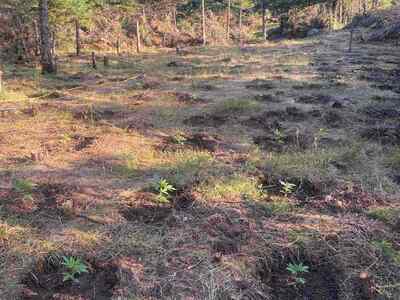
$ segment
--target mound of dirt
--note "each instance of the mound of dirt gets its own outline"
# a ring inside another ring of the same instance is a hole
[[[301,103],[310,104],[326,104],[333,103],[337,100],[332,96],[323,94],[313,94],[315,95],[310,95],[302,96],[298,97],[296,101]]]
[[[270,81],[266,80],[256,79],[256,80],[251,81],[245,85],[247,89],[264,90],[268,90],[276,88],[275,87],[275,85]]]
[[[347,124],[347,121],[341,113],[336,110],[332,109],[328,109],[330,110],[325,111],[322,116],[322,120],[327,127],[332,128],[338,128],[342,126]]]
[[[299,177],[279,175],[275,175],[271,172],[266,174],[263,180],[263,184],[270,193],[281,195],[285,195],[284,187],[282,183],[288,183],[293,185],[293,187],[291,195],[295,196],[299,200],[306,200],[323,195],[327,187],[331,183],[325,183],[320,181],[314,180],[304,177]]]
[[[267,287],[272,299],[281,300],[305,299],[312,300],[339,300],[340,284],[343,274],[334,263],[329,262],[329,258],[317,258],[310,255],[291,253],[284,248],[282,252],[277,250],[272,253],[272,256],[260,261],[257,266],[257,272],[261,280]],[[288,268],[290,264],[306,266],[307,271],[294,275],[289,272]],[[305,282],[302,284],[295,281],[300,277]]]
[[[360,110],[360,112],[365,114],[369,117],[372,118],[381,119],[385,119],[400,118],[400,110],[398,110],[396,105],[386,106],[388,105],[368,105]]]
[[[400,125],[388,125],[382,124],[384,125],[379,125],[366,128],[361,131],[360,135],[364,138],[371,140],[378,141],[383,144],[400,145]]]
[[[162,145],[158,147],[163,151],[179,151],[184,149],[188,147],[199,150],[205,150],[210,152],[214,152],[218,150],[223,144],[221,140],[216,136],[212,136],[206,133],[198,133],[190,135],[179,135],[179,137],[174,136],[170,136],[166,138]]]
[[[90,136],[75,135],[72,137],[75,142],[74,149],[76,151],[81,151],[89,147],[94,144],[97,138],[98,137]]]
[[[279,128],[274,131],[272,131],[264,135],[255,137],[253,142],[266,150],[278,152],[293,150],[303,150],[312,147],[314,139],[313,135],[309,133],[304,132],[300,132],[292,130],[280,130]]]
[[[94,121],[107,120],[111,119],[116,116],[119,112],[112,109],[104,108],[96,108],[89,106],[85,106],[74,110],[72,113],[74,118],[80,120]]]
[[[342,187],[337,189],[322,199],[318,199],[317,201],[313,201],[309,204],[316,208],[329,208],[335,211],[340,211],[347,210],[359,212],[368,208],[385,202],[382,196],[375,194],[366,192],[360,187],[356,186],[351,188],[346,187]]]
[[[80,299],[107,300],[112,299],[114,287],[118,284],[119,280],[117,275],[118,269],[114,264],[108,262],[104,262],[91,258],[82,262],[87,266],[88,272],[79,274],[76,281],[63,281],[64,274],[67,270],[63,263],[63,255],[51,254],[35,264],[32,271],[28,273],[22,281],[22,284],[26,287],[22,296],[22,300],[51,300],[56,299],[65,300],[63,299],[76,300]]]
[[[278,103],[282,101],[277,97],[270,94],[259,94],[261,95],[257,95],[253,98],[257,101],[264,102]]]

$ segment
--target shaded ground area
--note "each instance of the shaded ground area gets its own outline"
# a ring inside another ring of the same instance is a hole
[[[87,57],[61,57],[58,76],[42,76],[31,66],[5,66],[6,91],[0,101],[0,299],[333,299],[395,299],[400,293],[400,210],[399,197],[400,169],[399,48],[392,44],[354,44],[352,53],[347,52],[348,31],[341,31],[310,39],[225,48],[193,49],[183,56],[167,52],[130,57],[110,57],[110,67],[90,70]],[[65,266],[59,262],[63,256],[79,258],[89,271],[77,277],[77,281],[63,281]]]

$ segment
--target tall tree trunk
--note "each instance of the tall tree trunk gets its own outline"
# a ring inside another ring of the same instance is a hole
[[[177,21],[177,10],[176,5],[172,7],[172,19],[175,32],[176,31],[178,30]]]
[[[75,32],[76,50],[76,55],[79,56],[80,56],[81,52],[80,32],[80,25],[79,20],[77,17],[75,20]]]
[[[243,6],[242,0],[240,1],[239,14],[239,43],[241,47],[242,43],[242,35],[243,19],[243,8],[242,4]]]
[[[205,12],[205,0],[202,0],[202,32],[203,46],[206,46],[207,41],[206,40],[206,22],[205,17],[206,19]]]
[[[226,25],[227,23],[226,34],[226,40],[229,41],[230,37],[231,18],[231,0],[228,0],[227,15],[227,20]]]
[[[40,55],[40,36],[37,21],[34,21],[34,27],[33,29],[34,31],[35,47],[34,46],[35,55],[38,56]]]
[[[265,0],[262,0],[262,23],[263,37],[265,41],[267,38],[267,28],[266,11],[266,7]]]
[[[48,6],[48,0],[39,0],[39,15],[40,25],[41,47],[41,64],[43,73],[55,73],[56,71],[53,58],[49,27]]]
[[[141,51],[141,45],[140,28],[140,23],[138,18],[136,21],[136,30],[137,44],[136,42],[137,53],[140,53]]]

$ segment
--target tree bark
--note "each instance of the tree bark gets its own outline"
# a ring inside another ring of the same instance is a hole
[[[41,64],[43,73],[55,73],[56,71],[54,63],[54,59],[52,53],[52,46],[50,36],[49,26],[48,7],[48,0],[40,0],[39,5],[39,15],[40,25],[41,47]]]
[[[91,63],[92,61],[92,67],[93,69],[97,69],[96,56],[95,52],[92,52]]]
[[[243,11],[242,0],[240,1],[239,14],[239,43],[241,47],[242,44],[242,35],[243,19]]]
[[[206,46],[207,41],[206,40],[206,22],[205,17],[206,19],[205,12],[205,0],[202,0],[202,38],[203,46]]]
[[[35,48],[35,55],[38,56],[40,55],[40,36],[37,22],[35,20],[34,22],[34,26],[33,31],[34,29]]]
[[[137,53],[140,53],[141,51],[141,44],[140,27],[140,23],[138,18],[136,21],[136,30],[137,44],[136,42]]]
[[[3,73],[1,69],[0,72],[0,95],[3,91],[3,78],[2,80]]]
[[[227,15],[227,21],[226,36],[226,40],[229,41],[230,37],[231,18],[231,0],[228,0]]]
[[[81,48],[80,35],[80,24],[78,19],[75,19],[75,31],[76,49],[76,55],[79,56],[80,56],[81,52]]]
[[[265,41],[267,38],[267,28],[266,11],[266,7],[265,0],[263,0],[262,3],[262,23],[263,37]]]
[[[176,31],[178,30],[177,21],[177,10],[176,5],[172,7],[172,15],[174,30]]]

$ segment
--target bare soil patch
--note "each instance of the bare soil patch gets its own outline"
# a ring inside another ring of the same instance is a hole
[[[221,126],[227,122],[227,121],[226,117],[222,116],[206,114],[202,114],[204,115],[196,115],[188,118],[184,120],[184,124],[198,127],[202,126],[207,127],[217,127]]]

